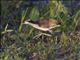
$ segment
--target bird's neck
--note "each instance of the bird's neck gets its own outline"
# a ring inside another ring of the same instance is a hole
[[[28,22],[27,24],[34,27],[39,26],[37,24]]]

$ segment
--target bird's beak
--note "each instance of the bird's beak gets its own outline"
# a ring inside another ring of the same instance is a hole
[[[28,20],[24,21],[23,25],[24,24],[28,24],[30,20],[29,18]]]
[[[25,21],[21,24],[28,24],[30,22],[27,21]]]

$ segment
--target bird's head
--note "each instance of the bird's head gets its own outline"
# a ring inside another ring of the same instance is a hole
[[[31,19],[27,19],[26,22],[25,20],[23,24],[27,24],[31,23]]]
[[[29,19],[25,21],[24,20],[24,24],[38,24],[38,22],[36,21],[34,21],[30,19]]]

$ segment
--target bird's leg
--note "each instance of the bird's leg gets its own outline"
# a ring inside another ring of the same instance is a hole
[[[52,36],[51,35],[46,33],[41,32],[40,31],[38,35],[37,33],[37,35],[33,37],[33,39],[38,38],[42,35],[48,36]]]
[[[53,35],[53,31],[51,30],[48,31],[48,32]]]
[[[37,35],[33,37],[33,39],[38,38],[43,34],[37,34]]]
[[[39,33],[35,36],[32,38],[35,39],[36,37],[36,39],[40,37],[42,34],[42,32],[40,30]]]
[[[42,35],[48,36],[52,36],[50,34],[42,33]]]

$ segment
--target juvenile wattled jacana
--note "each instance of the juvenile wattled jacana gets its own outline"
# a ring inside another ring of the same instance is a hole
[[[31,26],[35,28],[44,32],[51,32],[52,34],[51,29],[58,27],[60,27],[60,25],[58,21],[54,19],[50,19],[46,18],[45,19],[41,19],[34,21],[33,21],[29,19],[24,22],[24,24],[30,25]]]
[[[48,31],[52,29],[52,28],[59,27],[60,26],[58,21],[54,19],[43,19],[35,21],[33,21],[29,19],[27,20],[23,23],[31,26],[37,29],[44,31]]]

